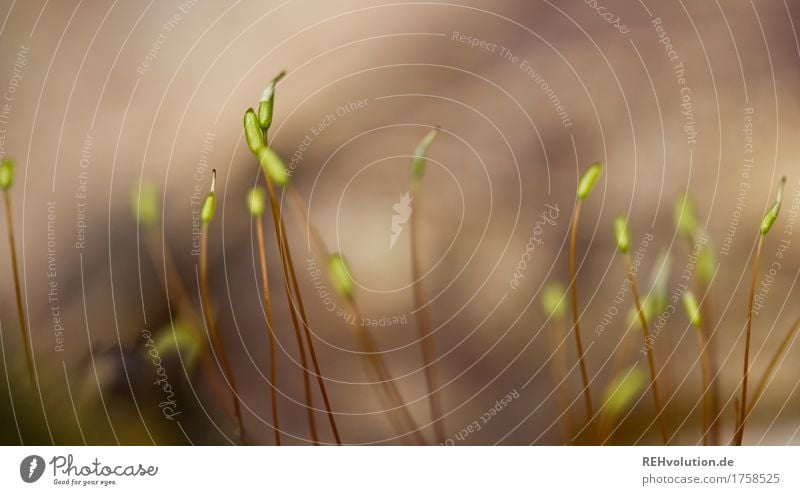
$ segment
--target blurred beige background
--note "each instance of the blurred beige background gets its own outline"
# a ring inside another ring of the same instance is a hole
[[[136,359],[143,329],[155,330],[170,322],[167,301],[159,283],[160,260],[150,260],[130,212],[131,192],[142,177],[163,192],[164,237],[198,309],[192,234],[193,190],[207,191],[211,168],[218,170],[219,204],[210,239],[215,309],[246,405],[246,421],[256,441],[270,442],[265,326],[259,298],[252,226],[243,195],[258,179],[258,167],[242,139],[241,118],[247,106],[255,106],[266,82],[284,68],[289,74],[278,86],[271,144],[293,167],[293,185],[307,201],[328,246],[346,254],[359,287],[358,297],[368,318],[403,317],[407,323],[372,329],[421,425],[429,422],[415,323],[407,232],[390,248],[392,207],[408,189],[408,158],[430,125],[444,130],[433,146],[422,192],[411,203],[419,217],[425,290],[430,298],[447,432],[452,438],[514,390],[520,395],[488,423],[455,444],[562,444],[549,370],[545,320],[536,295],[548,280],[568,281],[566,250],[577,175],[593,160],[605,162],[607,170],[584,209],[579,241],[580,289],[594,393],[599,397],[611,376],[609,357],[627,328],[621,315],[599,338],[592,331],[612,303],[625,274],[614,251],[611,223],[615,214],[628,214],[636,243],[647,232],[655,238],[642,263],[642,285],[662,248],[673,256],[670,290],[675,287],[688,255],[672,224],[674,197],[688,190],[696,199],[701,220],[713,239],[720,264],[712,289],[726,424],[730,429],[740,370],[748,274],[756,229],[781,175],[788,175],[786,198],[800,194],[798,123],[799,48],[795,28],[800,8],[795,2],[600,1],[596,2],[499,1],[495,2],[271,1],[178,1],[148,2],[5,0],[0,11],[0,88],[4,93],[3,154],[16,159],[18,175],[12,194],[27,305],[50,430],[29,433],[42,443],[225,443],[233,427],[208,383],[213,379],[196,370],[179,396],[182,429],[161,416],[150,363]],[[319,299],[308,267],[305,231],[289,209],[290,235],[321,362],[346,442],[396,443],[365,376],[350,327]],[[800,204],[788,202],[765,249],[762,267],[770,267],[782,239],[790,243],[754,328],[754,370],[759,372],[798,313],[795,305],[799,250],[787,231]],[[667,324],[668,345],[657,348],[661,364],[668,360],[671,423],[679,443],[698,442],[700,369],[692,332],[680,310]],[[287,443],[307,443],[301,381],[270,223],[267,227],[278,329],[281,411]],[[749,443],[798,444],[797,350],[792,348],[747,430]],[[0,315],[9,388],[25,404],[25,379],[6,242],[0,243]],[[645,395],[617,433],[617,443],[656,443],[650,399]],[[555,225],[547,225],[516,289],[509,284],[546,204],[560,208]],[[63,351],[56,351],[49,283],[56,282],[63,327]],[[570,394],[576,419],[582,416],[577,374],[572,373]],[[6,390],[0,394],[5,419],[14,415]],[[325,441],[331,441],[321,413],[317,416]],[[16,444],[19,436],[11,430],[3,439]],[[574,365],[571,336],[564,343]]]

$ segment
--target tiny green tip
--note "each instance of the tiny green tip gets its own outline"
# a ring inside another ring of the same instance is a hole
[[[258,105],[257,114],[259,126],[266,131],[271,125],[273,117],[275,87],[278,81],[279,81],[285,76],[286,72],[282,71],[275,77],[271,80],[264,90]]]
[[[201,212],[201,221],[204,225],[208,225],[213,218],[215,211],[216,204],[215,191],[216,174],[216,170],[212,170],[212,179],[210,191],[202,207]]]
[[[577,198],[582,201],[589,195],[602,174],[603,166],[600,162],[595,162],[588,168],[580,179],[577,191]]]
[[[772,207],[768,210],[763,219],[760,226],[760,233],[763,237],[768,233],[777,219],[782,203],[783,191],[787,177],[783,176],[779,184],[776,196],[776,200]]]
[[[12,160],[4,157],[0,163],[0,188],[4,191],[9,190],[13,183],[14,175],[14,164]]]
[[[545,314],[557,320],[561,320],[565,316],[566,308],[566,291],[563,285],[558,282],[553,282],[546,285],[543,289],[541,300],[542,308]]]
[[[252,108],[248,108],[244,115],[243,122],[245,135],[248,146],[252,153],[257,155],[265,146],[264,137],[263,132],[256,114]]]
[[[645,375],[637,365],[633,365],[632,367],[619,373],[611,382],[607,387],[604,395],[605,403],[604,412],[612,417],[616,416],[632,403],[638,394],[644,389],[646,382]]]
[[[674,213],[676,226],[679,232],[680,233],[685,236],[694,236],[697,230],[697,223],[696,210],[694,202],[688,193],[680,195],[675,205]]]
[[[265,192],[263,188],[256,186],[249,190],[247,194],[247,205],[251,215],[259,219],[263,214],[265,210]]]
[[[259,103],[264,102],[271,101],[274,97],[274,92],[276,84],[286,75],[286,71],[283,70],[273,78],[267,85],[263,91]]]
[[[615,219],[615,231],[617,246],[620,252],[624,254],[628,254],[630,247],[630,234],[625,216],[620,216]]]
[[[710,283],[716,267],[716,260],[713,247],[712,247],[710,239],[699,251],[696,267],[696,271],[699,279],[706,285]]]
[[[261,165],[264,172],[270,181],[279,186],[284,186],[289,182],[290,174],[285,164],[278,154],[268,147],[263,147],[257,154]]]
[[[335,290],[344,298],[349,299],[354,295],[354,286],[346,263],[341,253],[336,252],[330,255],[328,262],[329,274],[330,277]]]
[[[683,294],[683,301],[685,310],[690,323],[696,328],[701,328],[702,321],[699,306],[695,296],[691,291],[688,291]]]
[[[428,149],[438,134],[441,127],[437,125],[427,133],[419,143],[415,149],[411,164],[411,176],[414,181],[420,181],[424,174],[426,162],[426,154]]]
[[[137,220],[138,224],[142,229],[147,230],[155,226],[158,219],[159,212],[158,201],[158,194],[154,184],[143,182],[132,189],[131,204],[133,218]]]

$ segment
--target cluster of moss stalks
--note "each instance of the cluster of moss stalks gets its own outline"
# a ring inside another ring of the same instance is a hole
[[[302,368],[306,414],[311,443],[320,444],[312,381],[316,382],[334,444],[342,443],[299,286],[278,192],[282,192],[307,232],[316,255],[324,259],[330,283],[354,317],[354,336],[366,358],[367,371],[378,386],[377,394],[392,428],[403,443],[444,443],[446,431],[441,406],[430,317],[421,280],[422,268],[419,253],[417,219],[421,212],[419,195],[423,182],[427,152],[440,129],[432,126],[411,155],[409,190],[415,195],[415,214],[409,219],[410,267],[414,281],[413,290],[433,441],[429,441],[412,415],[371,333],[363,324],[350,269],[343,254],[329,251],[309,216],[309,210],[301,195],[291,186],[291,174],[280,157],[269,145],[268,132],[272,123],[276,84],[286,75],[281,73],[268,83],[255,109],[247,108],[242,122],[248,147],[260,165],[264,184],[247,191],[246,205],[255,227],[268,352],[273,444],[281,445],[278,397],[277,340],[270,295],[264,216],[269,208],[280,260],[281,276]],[[567,291],[557,281],[544,287],[541,302],[551,324],[549,334],[550,358],[565,443],[608,443],[620,414],[648,387],[653,400],[654,416],[662,444],[669,444],[675,434],[669,432],[668,414],[660,389],[660,378],[668,375],[666,367],[658,368],[651,343],[649,320],[661,311],[665,300],[664,261],[646,298],[641,297],[630,253],[630,237],[627,219],[622,215],[614,221],[615,236],[633,301],[631,321],[640,325],[647,363],[647,376],[637,366],[616,370],[631,348],[620,351],[600,408],[596,411],[581,333],[576,261],[576,244],[581,208],[603,173],[603,165],[594,162],[580,178],[571,225],[569,262],[572,327],[581,379],[585,418],[582,426],[573,422],[565,381],[568,367],[566,353],[559,341],[568,329],[562,326]],[[215,372],[213,357],[222,369],[226,384],[213,390],[222,401],[227,394],[241,444],[249,442],[238,387],[213,311],[208,268],[209,227],[216,211],[216,170],[200,213],[201,235],[198,271],[201,309],[198,315],[182,282],[168,248],[156,227],[160,216],[154,187],[140,183],[133,196],[133,210],[152,260],[163,257],[163,286],[169,297],[171,290],[177,317],[168,338],[157,339],[162,352],[182,351],[188,366],[199,360],[210,375]],[[710,287],[716,267],[710,245],[706,245],[698,257],[695,285],[700,301],[691,290],[682,295],[689,324],[695,328],[701,369],[701,442],[705,445],[720,444],[720,422],[724,412],[719,403],[718,370],[713,356]],[[800,319],[790,327],[752,393],[748,395],[753,306],[761,253],[766,237],[781,211],[784,177],[772,207],[767,212],[758,230],[746,319],[741,394],[736,403],[733,444],[741,446],[747,422],[800,326]],[[26,322],[16,252],[10,191],[14,178],[14,162],[4,158],[0,164],[0,188],[3,198],[17,310],[30,386],[36,397],[40,397],[29,330]],[[676,228],[691,249],[703,232],[698,226],[694,206],[688,196],[682,196],[676,205]],[[196,331],[204,326],[208,340]]]
[[[579,181],[571,228],[569,261],[572,326],[581,378],[585,417],[582,427],[573,425],[564,384],[567,371],[566,359],[557,330],[551,330],[550,342],[553,377],[561,410],[560,415],[565,443],[595,443],[604,444],[610,440],[612,429],[620,413],[638,397],[643,388],[649,388],[653,403],[654,417],[662,444],[669,445],[675,437],[675,432],[669,433],[667,410],[660,390],[659,379],[669,377],[668,365],[657,367],[649,324],[650,320],[666,308],[667,299],[664,277],[666,261],[658,265],[656,281],[646,299],[641,298],[636,279],[637,271],[630,256],[631,238],[626,216],[618,216],[614,223],[614,234],[633,302],[632,320],[642,329],[642,343],[647,363],[647,379],[638,366],[619,370],[617,364],[625,360],[630,349],[626,345],[620,352],[621,359],[614,359],[612,380],[606,388],[600,411],[595,410],[580,328],[581,309],[578,300],[578,287],[575,260],[576,241],[581,208],[602,174],[603,166],[597,162],[588,168]],[[701,436],[697,443],[712,445],[721,443],[720,428],[724,412],[720,405],[718,376],[720,372],[713,357],[712,337],[714,333],[710,308],[710,285],[717,268],[710,243],[703,241],[694,272],[695,291],[703,296],[699,302],[693,290],[684,291],[681,297],[689,324],[695,328],[699,361],[701,366]],[[764,392],[783,355],[791,344],[800,325],[800,318],[792,324],[759,380],[756,390],[752,395],[748,394],[753,307],[761,252],[767,235],[780,213],[785,177],[780,182],[774,204],[765,214],[757,235],[746,319],[743,366],[740,397],[734,401],[734,432],[730,444],[741,445],[747,420]],[[708,236],[698,225],[693,202],[685,195],[678,200],[675,210],[676,228],[691,249],[698,245],[697,238]],[[560,284],[554,283],[545,288],[542,299],[544,311],[555,322],[562,320],[566,293]]]

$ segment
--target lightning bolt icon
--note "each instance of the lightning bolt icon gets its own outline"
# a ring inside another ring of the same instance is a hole
[[[31,479],[33,475],[33,474],[36,469],[38,465],[38,462],[36,458],[32,458],[29,467],[29,474],[28,478]]]

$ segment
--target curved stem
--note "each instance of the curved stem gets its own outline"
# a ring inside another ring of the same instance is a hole
[[[210,336],[212,340],[212,344],[217,350],[224,373],[231,388],[235,419],[237,423],[240,437],[243,444],[247,443],[246,435],[240,405],[240,400],[231,365],[219,334],[218,330],[210,305],[210,294],[208,280],[208,250],[207,245],[208,229],[207,225],[203,225],[201,229],[199,270],[200,284],[200,291],[203,313]]]
[[[759,260],[763,246],[764,234],[759,234],[753,265],[751,283],[748,304],[748,312],[746,329],[744,359],[743,364],[742,392],[738,417],[738,424],[735,435],[734,441],[735,445],[742,446],[745,425],[747,418],[747,393],[749,370],[749,355],[751,339],[754,300],[757,282]]]
[[[22,301],[22,293],[16,251],[16,245],[14,233],[13,222],[12,208],[10,196],[7,191],[3,191],[3,197],[5,205],[7,226],[7,232],[14,284],[16,300],[16,304],[23,343],[29,382],[36,397],[40,396],[40,393],[34,367],[33,355],[31,339],[26,321],[24,309]]]
[[[568,373],[567,358],[564,346],[559,347],[561,325],[550,323],[548,330],[548,342],[551,359],[551,373],[554,387],[556,391],[556,399],[563,418],[561,422],[565,444],[571,443],[574,429],[567,391],[566,377]]]
[[[358,305],[354,298],[346,299],[359,325],[357,339],[364,353],[370,355],[369,362],[373,373],[378,377],[385,395],[392,403],[391,407],[399,410],[399,414],[405,421],[416,441],[420,444],[425,444],[425,440],[419,432],[420,430],[407,407],[398,388],[395,383],[383,358],[376,351],[377,347],[371,335],[363,325]],[[330,258],[330,254],[320,234],[311,222],[307,212],[307,208],[299,194],[293,189],[288,189],[288,197],[301,217],[302,222],[306,224],[308,231],[308,236],[314,248],[322,259],[326,260]],[[403,434],[398,429],[398,434]],[[391,420],[394,428],[395,423]]]
[[[414,213],[409,220],[410,252],[412,272],[412,286],[414,302],[417,311],[418,333],[422,356],[422,363],[425,373],[425,377],[429,400],[431,419],[433,425],[436,443],[441,443],[445,441],[444,423],[442,417],[442,411],[438,393],[437,373],[435,367],[435,349],[431,329],[430,316],[423,292],[422,281],[422,271],[419,256],[417,218],[420,214],[420,207],[419,198],[417,200]],[[415,188],[415,196],[417,196],[418,188]]]
[[[709,432],[708,445],[717,445],[719,441],[719,433],[722,416],[721,411],[718,372],[718,366],[716,361],[715,342],[713,335],[713,312],[711,306],[710,286],[705,284],[700,278],[696,276],[696,285],[697,293],[700,297],[701,329],[704,346],[701,350],[701,364],[704,360],[708,368],[708,382],[704,388],[703,400],[708,402],[708,425]],[[685,238],[687,243],[688,252],[692,254],[696,248],[697,242],[696,237],[692,234],[687,234]]]
[[[577,228],[579,223],[580,211],[582,202],[579,199],[575,207],[572,224],[570,242],[570,257],[569,261],[570,273],[570,284],[572,300],[573,332],[574,333],[583,387],[583,394],[586,411],[586,422],[587,426],[591,422],[593,415],[593,409],[588,374],[585,362],[584,350],[581,339],[579,321],[579,312],[577,294],[576,278],[575,255]]]
[[[169,296],[170,287],[174,287],[177,312],[188,319],[194,331],[197,332],[202,328],[203,322],[192,306],[187,291],[179,274],[168,246],[162,236],[153,229],[148,229],[144,234],[144,242],[150,259],[156,269],[159,247],[163,245],[163,257],[164,273],[160,270],[155,270],[158,275],[166,296],[170,312],[170,321],[172,321],[172,306]],[[227,399],[227,391],[221,381],[217,379],[216,369],[208,351],[208,347],[204,345],[200,353],[200,361],[209,381],[213,393],[222,404]]]
[[[749,404],[746,417],[750,415],[762,396],[769,382],[771,376],[775,370],[781,357],[786,351],[792,342],[795,335],[800,327],[800,319],[798,319],[792,325],[771,359],[760,380],[753,395],[753,399]]]
[[[657,381],[657,375],[652,346],[649,345],[650,337],[647,321],[641,303],[629,254],[624,254],[626,274],[631,284],[631,292],[642,328],[647,354],[648,365],[650,373],[651,385],[652,394],[656,411],[656,417],[661,437],[664,444],[668,445],[668,438],[666,430],[663,406],[660,399]]]
[[[283,265],[285,286],[288,300],[295,325],[301,325],[314,369],[331,429],[337,444],[341,446],[341,440],[331,406],[315,350],[312,336],[310,331],[302,297],[297,280],[293,262],[279,204],[271,181],[265,177],[267,183],[270,202],[275,228]]]
[[[274,434],[275,445],[281,445],[280,434],[280,430],[277,405],[277,394],[276,390],[277,384],[276,341],[274,330],[269,288],[269,283],[263,227],[261,217],[256,217],[256,226],[259,257],[263,290],[263,300],[267,324],[269,346],[270,366],[270,382],[271,410]]]

